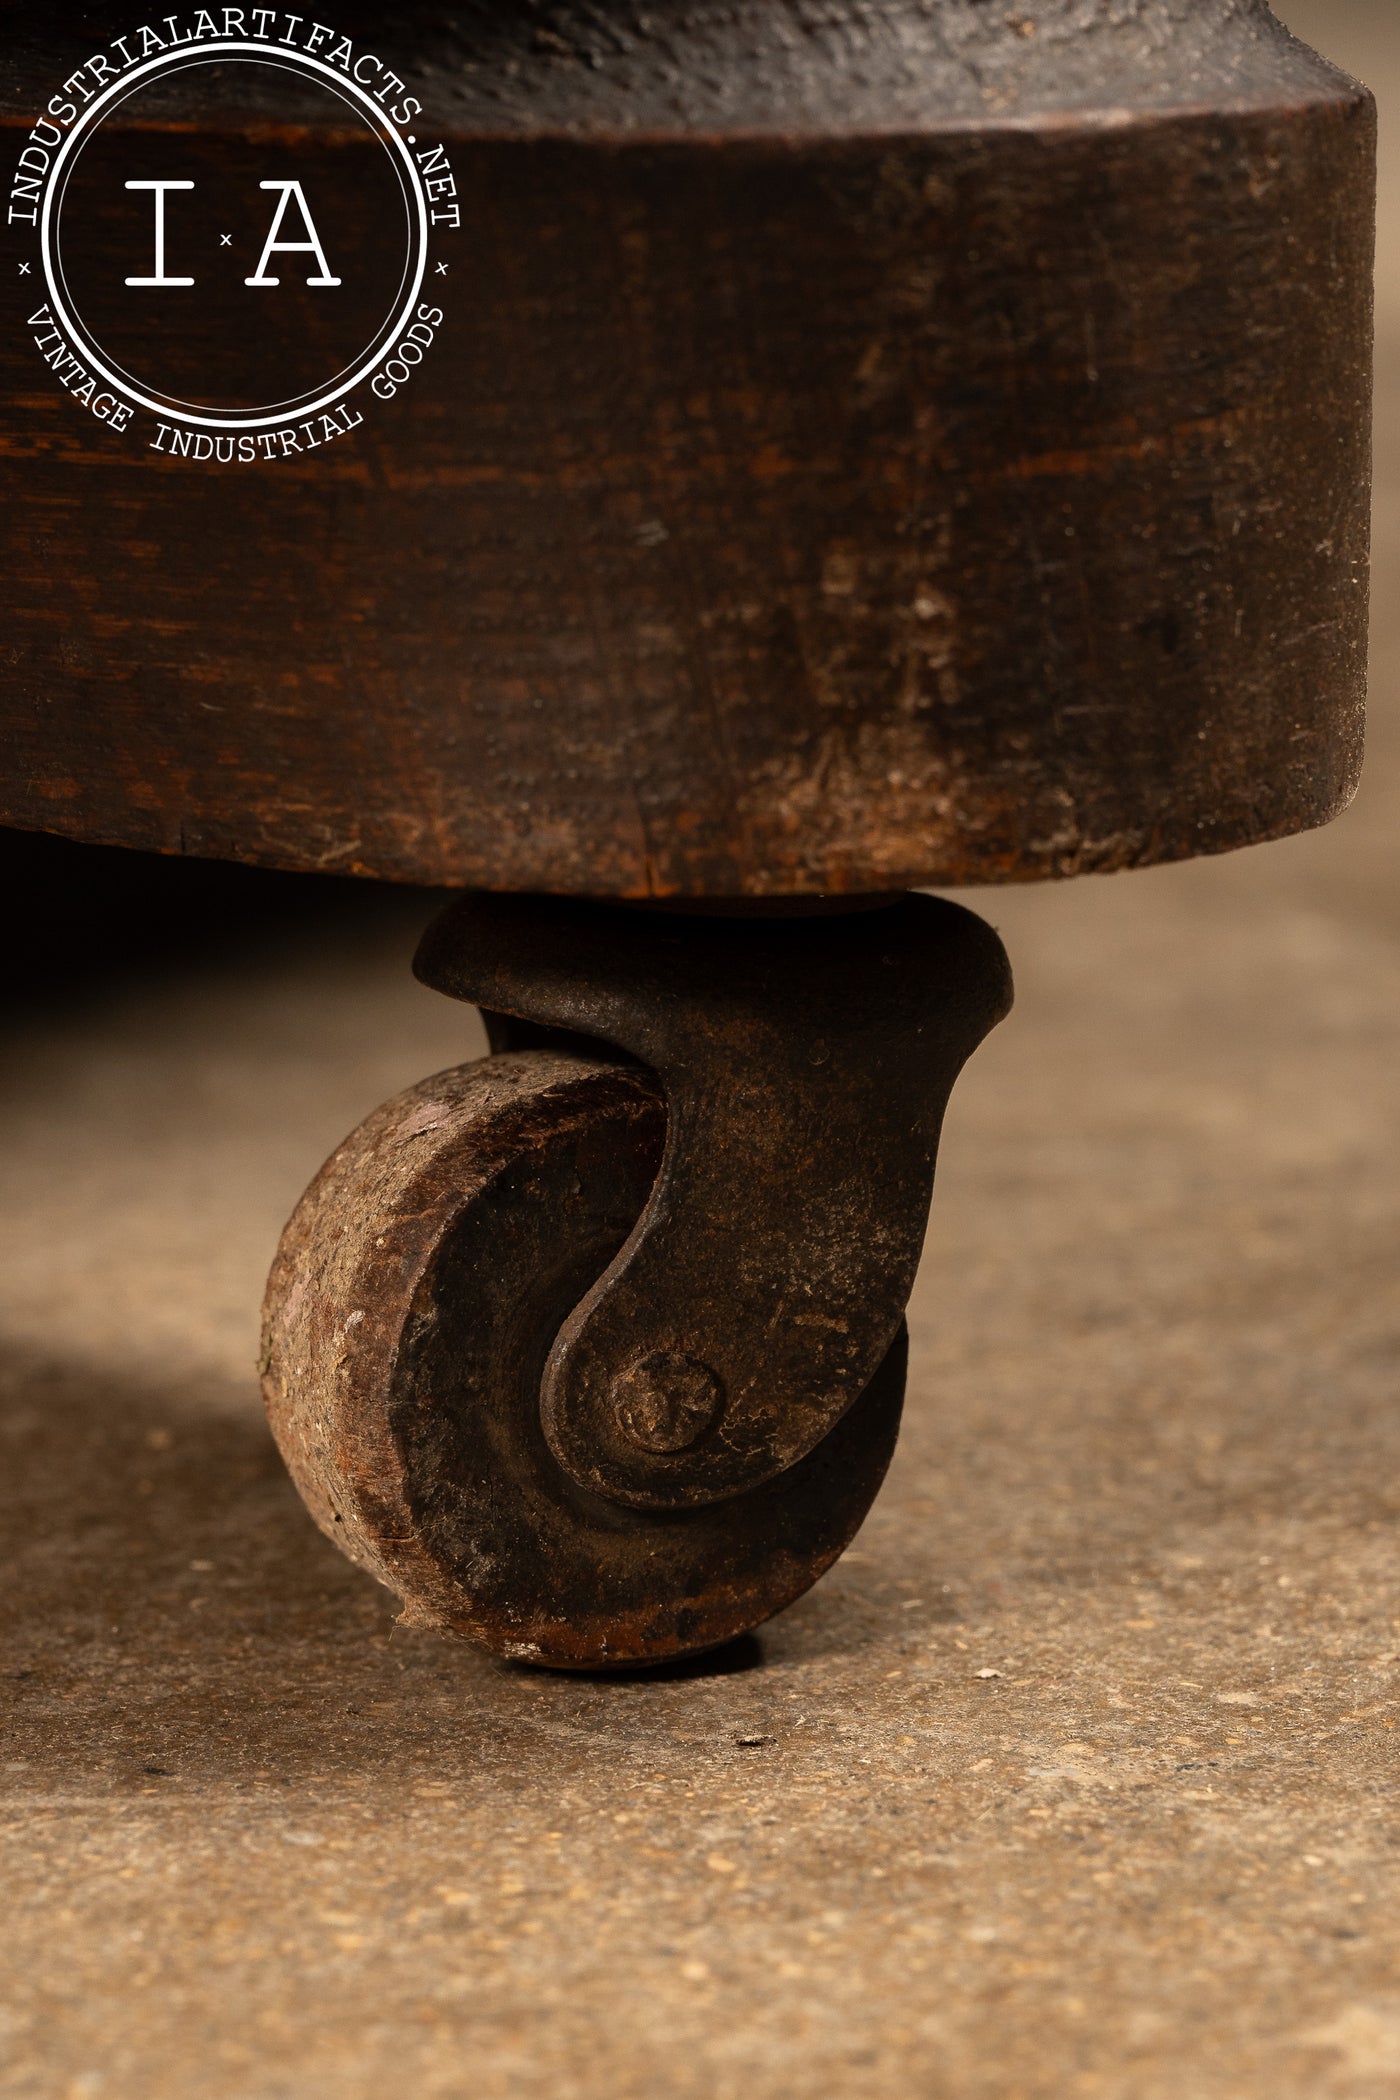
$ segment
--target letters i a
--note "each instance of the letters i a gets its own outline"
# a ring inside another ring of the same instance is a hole
[[[276,253],[301,253],[314,255],[321,274],[307,277],[306,282],[311,288],[339,287],[344,280],[333,275],[299,180],[264,180],[259,188],[281,194],[255,275],[245,278],[246,286],[260,288],[279,286],[280,277],[267,275],[268,263]],[[154,192],[155,267],[152,277],[130,276],[124,280],[128,288],[188,288],[196,283],[193,277],[166,274],[166,197],[170,191],[192,191],[196,185],[191,181],[161,180],[128,180],[126,190]],[[308,238],[297,242],[279,239],[290,202],[294,195]]]

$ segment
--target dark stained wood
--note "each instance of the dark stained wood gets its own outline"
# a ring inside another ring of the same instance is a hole
[[[1328,820],[1352,793],[1360,761],[1365,634],[1374,119],[1370,97],[1287,37],[1261,5],[1160,0],[862,0],[530,7],[338,8],[348,34],[377,36],[449,145],[467,211],[440,344],[406,392],[345,442],[274,468],[202,470],[134,449],[81,415],[36,359],[11,272],[0,354],[5,500],[0,569],[0,821],[136,846],[410,880],[604,894],[762,894],[1034,879],[1223,850]],[[55,84],[129,19],[114,9],[23,5],[8,8],[2,120],[14,151]],[[212,158],[267,114],[201,108],[197,86],[169,110]]]

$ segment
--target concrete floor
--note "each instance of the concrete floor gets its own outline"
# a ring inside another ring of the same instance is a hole
[[[1400,1702],[1400,884],[1400,262],[1386,260],[1374,758],[1358,807],[1330,833],[1217,863],[984,900],[1017,960],[1020,1004],[956,1094],[915,1318],[908,1428],[889,1485],[851,1555],[787,1616],[704,1667],[620,1682],[569,1681],[504,1668],[394,1624],[390,1601],[337,1557],[303,1515],[264,1432],[252,1369],[259,1288],[282,1218],[322,1154],[381,1097],[478,1049],[473,1019],[407,980],[413,898],[192,969],[107,985],[11,1027],[4,1040],[0,1393],[4,1518],[0,2094],[110,2100],[552,2099],[927,2100],[1374,2100],[1400,2092]],[[1295,25],[1400,96],[1400,10],[1355,0],[1293,0]]]

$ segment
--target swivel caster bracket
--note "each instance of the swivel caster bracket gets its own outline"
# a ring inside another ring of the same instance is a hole
[[[948,903],[911,895],[847,914],[790,920],[680,916],[578,901],[477,893],[453,902],[424,936],[415,967],[425,983],[484,1008],[497,1055],[425,1083],[371,1117],[323,1169],[289,1226],[269,1287],[265,1352],[269,1412],[293,1473],[321,1526],[406,1598],[410,1613],[507,1653],[585,1669],[668,1658],[745,1630],[807,1588],[848,1543],[874,1496],[892,1451],[903,1387],[903,1316],[926,1227],[942,1113],[961,1065],[1011,1005],[1010,972],[998,938],[978,917]]]

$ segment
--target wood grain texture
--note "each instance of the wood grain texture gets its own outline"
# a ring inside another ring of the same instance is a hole
[[[0,353],[5,478],[0,821],[140,846],[422,881],[602,894],[748,895],[1035,879],[1222,850],[1326,821],[1351,794],[1359,771],[1365,635],[1374,116],[1369,96],[1291,40],[1261,6],[1077,0],[793,5],[338,10],[349,34],[376,32],[438,121],[468,208],[442,339],[409,390],[351,440],[271,469],[210,471],[134,450],[81,416],[36,360],[13,288]],[[29,5],[15,9],[2,109],[17,148],[32,106],[119,21],[110,8],[78,8],[59,32]],[[260,115],[192,104],[182,114],[210,163]],[[353,149],[327,132],[327,170]]]

